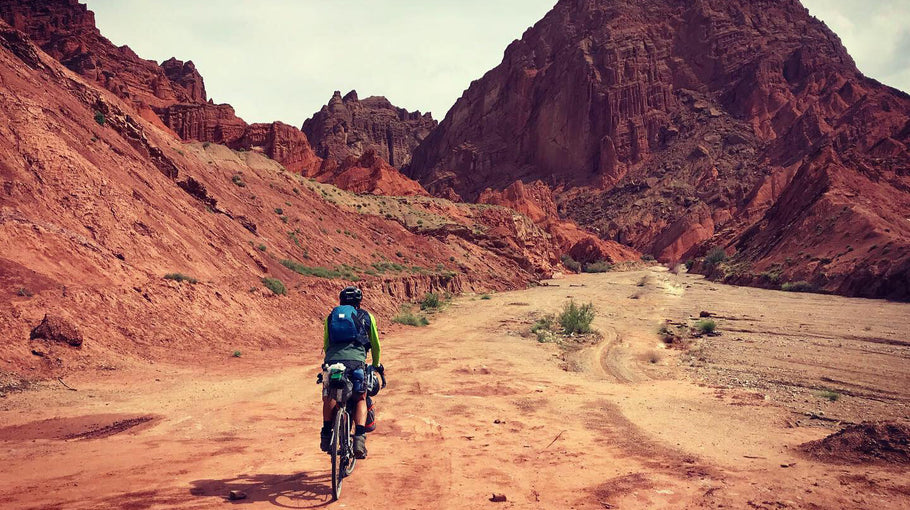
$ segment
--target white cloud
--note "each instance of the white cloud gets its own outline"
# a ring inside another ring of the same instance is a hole
[[[249,123],[281,120],[298,126],[328,101],[333,91],[356,89],[361,96],[384,95],[398,106],[432,112],[439,120],[470,83],[500,63],[505,47],[552,8],[556,0],[228,0],[211,1],[163,0],[84,0],[94,12],[101,32],[116,44],[127,44],[143,57],[162,61],[172,56],[194,61],[205,79],[207,90],[216,102],[230,102]],[[900,0],[857,2],[853,0],[804,0],[804,4],[839,33],[862,71],[893,86],[910,90],[910,76],[905,59],[910,41],[910,16]]]

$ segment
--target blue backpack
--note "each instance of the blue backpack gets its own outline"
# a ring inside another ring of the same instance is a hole
[[[328,327],[329,341],[334,344],[341,343],[353,343],[357,342],[362,343],[365,335],[361,333],[362,327],[360,314],[355,307],[348,305],[344,305],[333,308],[328,320]]]

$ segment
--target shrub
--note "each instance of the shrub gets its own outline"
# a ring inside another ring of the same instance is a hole
[[[262,252],[264,252],[268,249],[267,248],[264,244],[259,244],[257,247],[258,250]]]
[[[441,306],[442,302],[440,296],[436,293],[431,292],[426,294],[420,303],[420,310],[437,309]]]
[[[22,287],[18,289],[17,294],[18,296],[23,297],[32,297],[34,294],[28,289],[24,287]]]
[[[700,333],[705,334],[713,334],[715,331],[717,326],[715,321],[710,319],[699,320],[696,324],[696,328]]]
[[[392,322],[415,327],[423,327],[429,325],[428,319],[424,316],[416,316],[408,306],[403,306],[399,314],[392,318]]]
[[[650,254],[645,254],[641,256],[641,260],[645,262],[653,262],[656,260],[654,256]]]
[[[283,215],[284,212],[282,208],[275,208],[274,211],[277,215]]]
[[[490,295],[488,294],[484,294],[479,298],[482,300],[490,300],[492,299]]]
[[[242,355],[241,351],[237,350],[235,350],[232,354],[232,356],[238,358],[242,356]]]
[[[810,283],[803,281],[799,281],[797,282],[789,282],[785,283],[781,286],[781,290],[789,292],[816,292],[816,287]]]
[[[187,282],[193,284],[199,283],[197,279],[180,273],[172,273],[164,275],[164,279],[171,280],[179,282]]]
[[[246,187],[246,185],[242,178],[239,174],[234,174],[231,179],[232,183],[241,188]]]
[[[613,267],[613,265],[605,261],[597,261],[585,265],[582,272],[589,273],[605,273],[611,271]]]
[[[718,264],[723,261],[727,260],[727,256],[724,250],[719,247],[715,247],[708,252],[705,257],[705,262],[708,264],[713,266]]]
[[[576,304],[572,299],[569,303],[565,304],[561,313],[558,319],[564,333],[568,335],[575,334],[586,334],[592,332],[591,324],[595,316],[594,308],[592,303],[581,305]]]
[[[94,119],[98,124],[102,126],[106,123],[106,119],[105,115],[101,112],[99,111],[95,111],[94,118]]]
[[[581,271],[581,264],[574,259],[568,254],[564,254],[561,258],[561,261],[566,268],[577,273]]]
[[[685,266],[687,270],[691,270],[695,263],[696,262],[692,259],[690,259],[685,262]]]
[[[276,295],[286,295],[287,291],[285,286],[281,280],[273,278],[262,278],[262,284]]]
[[[817,396],[828,400],[832,402],[838,401],[841,395],[837,392],[829,389],[825,389],[820,391],[816,393]]]

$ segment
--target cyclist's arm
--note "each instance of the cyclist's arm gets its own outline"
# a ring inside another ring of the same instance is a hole
[[[370,324],[369,337],[371,346],[372,364],[377,367],[381,364],[381,345],[379,339],[376,318],[370,313]]]

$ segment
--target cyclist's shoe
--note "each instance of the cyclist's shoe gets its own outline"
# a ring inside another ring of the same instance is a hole
[[[329,452],[331,448],[332,432],[331,430],[321,430],[320,437],[321,438],[320,445],[320,449],[324,452]]]
[[[353,439],[353,446],[355,458],[360,459],[366,458],[367,454],[367,450],[365,445],[366,439],[366,435],[355,435]]]

